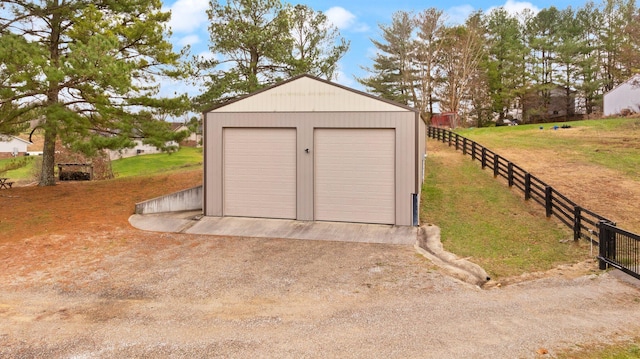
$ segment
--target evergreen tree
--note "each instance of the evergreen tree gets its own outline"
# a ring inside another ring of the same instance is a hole
[[[601,70],[604,75],[603,84],[603,92],[609,91],[619,84],[627,80],[631,75],[631,69],[622,60],[622,55],[623,47],[631,43],[632,40],[627,32],[627,24],[631,23],[634,15],[636,13],[635,0],[606,0],[602,10],[602,17],[603,21],[600,35],[599,35],[602,46],[603,53],[601,66]]]
[[[531,64],[533,83],[532,85],[534,92],[527,95],[534,101],[529,101],[528,108],[541,114],[546,114],[551,102],[551,92],[555,87],[556,52],[556,47],[559,42],[558,33],[560,17],[558,9],[552,6],[550,8],[541,10],[529,23],[529,29],[528,33],[530,37],[528,42],[532,53],[531,58],[534,62]],[[536,101],[539,96],[542,101]]]
[[[581,41],[581,33],[578,20],[576,19],[574,11],[569,7],[560,12],[560,17],[558,35],[560,41],[556,48],[558,68],[557,84],[564,88],[565,93],[564,98],[564,109],[566,118],[574,114],[575,110],[575,96],[572,91],[578,80],[578,68],[581,57],[585,51],[585,47]]]
[[[297,5],[289,9],[292,43],[289,56],[288,76],[293,76],[301,74],[308,74],[330,80],[336,77],[338,62],[349,49],[349,42],[340,36],[338,29],[328,21],[327,17],[321,12],[316,11],[305,5]]]
[[[498,114],[500,119],[505,119],[508,111],[512,109],[522,95],[526,85],[521,75],[524,70],[524,60],[528,50],[525,46],[518,19],[510,15],[502,8],[498,8],[487,15],[486,23],[488,42],[488,59],[485,63],[488,73],[489,87],[494,111]]]
[[[164,77],[180,78],[184,73],[179,65],[180,55],[172,52],[172,46],[167,40],[168,32],[165,25],[171,14],[161,11],[162,3],[158,0],[124,0],[118,1],[48,0],[38,1],[12,0],[0,2],[0,58],[3,64],[0,71],[0,128],[16,130],[28,121],[35,120],[44,132],[44,149],[40,185],[55,185],[54,169],[57,138],[74,150],[90,154],[102,148],[117,149],[133,145],[131,137],[145,137],[145,142],[167,150],[166,142],[182,136],[171,131],[168,123],[156,120],[161,115],[183,113],[189,105],[186,97],[158,99],[158,79]]]
[[[357,80],[370,91],[384,98],[408,105],[416,105],[417,100],[416,85],[416,72],[413,64],[416,48],[412,36],[415,29],[415,22],[412,14],[404,11],[393,13],[391,26],[379,25],[381,31],[382,41],[371,39],[372,43],[379,51],[373,59],[373,68],[364,68],[372,75]]]
[[[338,61],[346,52],[349,46],[348,42],[339,36],[337,29],[329,24],[325,15],[302,5],[292,7],[286,6],[279,0],[230,0],[223,4],[215,0],[211,0],[209,12],[210,51],[220,57],[220,60],[199,61],[199,67],[205,80],[205,92],[196,98],[197,107],[203,109],[212,105],[222,103],[255,91],[289,77],[304,73],[331,79],[336,75]]]
[[[601,105],[602,95],[602,79],[598,71],[602,51],[599,38],[600,28],[602,21],[602,14],[595,6],[593,2],[587,2],[585,6],[579,9],[575,15],[580,38],[579,42],[580,46],[579,56],[576,60],[577,72],[577,78],[575,86],[583,100],[583,109],[587,115],[591,114]]]
[[[440,81],[439,75],[438,60],[441,55],[445,28],[443,11],[433,8],[429,8],[420,13],[416,18],[418,33],[417,31],[416,51],[415,62],[417,66],[420,98],[420,112],[424,115],[433,113],[436,100],[435,91]]]

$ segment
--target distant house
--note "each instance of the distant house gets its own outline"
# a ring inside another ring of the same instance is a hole
[[[612,89],[612,90],[604,94],[604,108],[603,115],[608,116],[635,113],[640,113],[640,74],[636,74],[625,82]]]
[[[526,122],[544,122],[561,118],[574,118],[576,115],[576,91],[570,89],[567,97],[567,88],[558,85],[547,91],[545,95],[538,91],[531,91],[525,94],[523,101],[523,114],[522,119]]]
[[[172,130],[175,132],[186,131],[190,134],[179,144],[182,146],[193,147],[197,147],[201,146],[202,142],[202,126],[199,126],[199,130],[196,132],[191,131],[187,125],[182,123],[172,123]]]
[[[432,114],[430,120],[431,126],[443,128],[454,129],[458,127],[460,122],[460,119],[457,113],[451,112],[446,112],[442,113],[436,113]]]
[[[7,158],[25,155],[27,152],[27,147],[33,143],[26,140],[22,139],[18,137],[6,135],[0,135],[0,158]]]
[[[113,160],[125,158],[142,155],[161,153],[162,151],[156,147],[152,145],[144,144],[142,139],[134,139],[135,146],[131,148],[126,148],[119,150],[110,150],[108,151],[110,159]],[[178,144],[172,141],[172,142],[166,144],[169,145],[179,146]]]

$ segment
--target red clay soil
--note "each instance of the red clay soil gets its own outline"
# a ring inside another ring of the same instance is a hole
[[[103,256],[124,250],[130,240],[135,239],[151,250],[158,242],[158,234],[139,231],[129,225],[128,217],[134,213],[135,203],[166,194],[196,186],[202,183],[202,170],[194,170],[152,176],[88,182],[62,182],[50,187],[29,186],[0,191],[0,273],[15,274],[17,270],[25,273],[45,267],[52,261],[59,262],[68,259],[75,261],[81,258],[83,262],[89,262]]]

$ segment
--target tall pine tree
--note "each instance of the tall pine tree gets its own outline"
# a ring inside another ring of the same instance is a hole
[[[36,120],[44,133],[44,146],[40,185],[55,185],[54,173],[56,142],[60,140],[71,149],[89,154],[104,148],[116,149],[132,145],[132,137],[144,137],[146,142],[165,149],[167,141],[179,138],[169,129],[169,124],[155,119],[160,115],[183,113],[188,105],[186,97],[158,99],[158,80],[163,77],[180,78],[184,73],[180,70],[179,54],[174,53],[167,39],[168,33],[165,24],[169,19],[170,14],[161,10],[163,4],[158,0],[123,0],[119,1],[49,0],[37,1],[14,0],[1,2],[0,35],[0,59],[4,65],[0,71],[0,121],[3,127],[15,130],[28,121]]]
[[[348,49],[349,43],[340,36],[336,28],[329,23],[325,15],[303,5],[291,6],[283,4],[280,0],[229,0],[224,4],[215,0],[211,0],[209,12],[210,51],[218,57],[213,60],[199,60],[199,67],[205,82],[205,91],[196,98],[197,107],[202,110],[213,105],[222,103],[255,91],[289,77],[304,73],[330,79],[336,76],[338,62]]]
[[[380,25],[382,40],[371,39],[378,52],[373,59],[373,67],[365,69],[372,75],[356,79],[371,92],[390,100],[409,105],[416,105],[417,100],[416,85],[416,72],[413,64],[415,55],[415,43],[412,37],[415,27],[415,20],[410,12],[400,11],[393,14],[391,25]]]

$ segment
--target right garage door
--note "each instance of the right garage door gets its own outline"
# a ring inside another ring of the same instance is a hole
[[[315,220],[388,224],[395,224],[395,129],[315,129],[314,134],[314,212]]]

